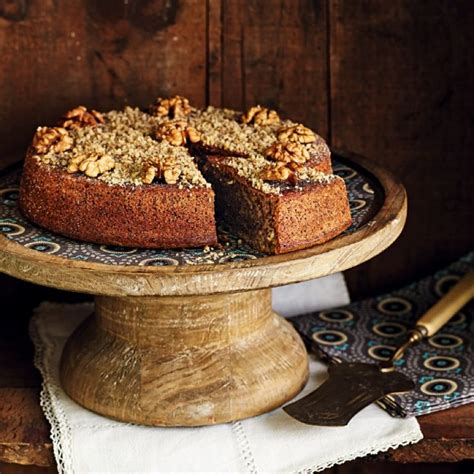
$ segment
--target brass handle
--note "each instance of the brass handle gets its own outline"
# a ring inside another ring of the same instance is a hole
[[[469,272],[433,306],[416,322],[416,329],[420,330],[425,338],[433,335],[453,317],[470,299],[474,297],[474,272]]]
[[[452,318],[470,299],[474,297],[474,271],[467,274],[418,320],[414,329],[409,331],[408,338],[395,352],[389,360],[381,366],[381,371],[389,371],[394,370],[393,363],[402,357],[407,348],[408,348],[424,338],[432,336]]]

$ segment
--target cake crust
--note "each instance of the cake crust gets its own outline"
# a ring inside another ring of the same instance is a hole
[[[214,192],[208,188],[180,188],[176,186],[157,184],[147,186],[113,185],[83,176],[72,175],[61,169],[45,166],[30,153],[26,157],[22,178],[19,205],[24,215],[33,222],[54,232],[76,239],[102,244],[149,248],[173,248],[212,245],[217,243],[214,215]]]

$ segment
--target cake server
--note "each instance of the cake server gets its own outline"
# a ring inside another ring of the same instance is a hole
[[[394,363],[401,358],[407,349],[425,338],[432,336],[452,318],[474,295],[474,271],[466,275],[416,322],[415,328],[409,331],[407,340],[396,350],[390,360],[379,365],[365,363],[331,362],[328,368],[329,378],[316,390],[297,401],[287,405],[282,409],[294,418],[306,424],[326,426],[345,426],[355,414],[371,403],[389,394],[411,391],[415,386],[412,380],[400,372],[396,371]]]

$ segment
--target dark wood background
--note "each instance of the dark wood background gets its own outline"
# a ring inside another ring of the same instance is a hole
[[[409,219],[402,237],[385,253],[347,273],[353,295],[362,296],[396,287],[435,270],[472,249],[473,233],[474,57],[474,5],[472,0],[251,0],[98,0],[0,0],[0,166],[19,158],[38,124],[53,123],[62,112],[80,103],[102,109],[134,104],[145,106],[157,96],[178,93],[189,97],[194,105],[214,104],[243,109],[258,102],[278,109],[284,115],[305,122],[326,137],[333,146],[364,154],[396,173],[407,187],[409,198]],[[0,280],[2,295],[9,298],[26,288],[4,276]]]

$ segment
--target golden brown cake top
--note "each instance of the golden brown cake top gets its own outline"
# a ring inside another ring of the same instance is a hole
[[[282,184],[298,188],[306,182],[316,182],[330,178],[305,165],[310,161],[329,155],[329,150],[324,140],[308,128],[288,120],[282,120],[277,112],[258,106],[252,107],[244,114],[228,109],[209,107],[202,109],[193,108],[185,97],[176,96],[168,99],[158,99],[150,108],[148,113],[136,108],[127,107],[123,110],[103,113],[80,106],[67,112],[57,127],[39,127],[33,139],[31,151],[37,159],[48,165],[61,168],[72,174],[77,173],[115,185],[146,185],[157,183],[176,185],[180,187],[209,187],[189,152],[195,150],[218,153],[228,156],[227,163],[233,167],[255,187],[267,193],[280,193],[283,188]]]

